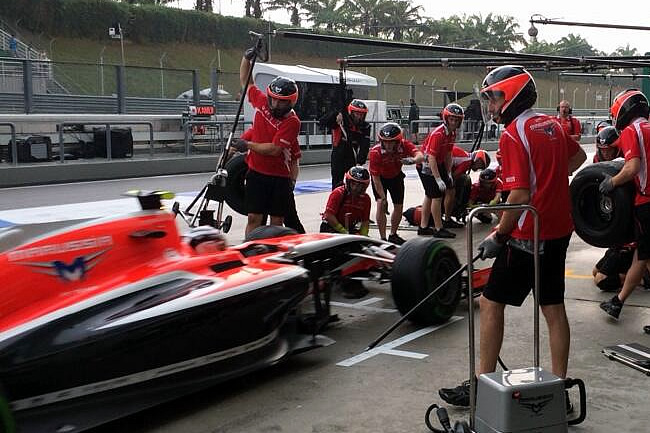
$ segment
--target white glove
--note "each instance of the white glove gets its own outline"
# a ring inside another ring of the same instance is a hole
[[[436,176],[435,180],[438,186],[439,191],[443,194],[446,190],[446,185],[442,179],[443,178],[437,177]]]

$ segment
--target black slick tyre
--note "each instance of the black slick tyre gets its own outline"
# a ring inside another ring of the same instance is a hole
[[[224,167],[228,174],[228,177],[226,182],[225,201],[232,210],[246,216],[248,212],[247,212],[245,200],[245,179],[248,168],[245,159],[245,154],[237,154],[230,158]]]
[[[294,229],[282,226],[270,225],[268,226],[261,226],[254,229],[245,237],[245,241],[249,241],[266,239],[291,235],[298,234]]]
[[[393,264],[391,283],[392,296],[397,307],[402,315],[408,312],[452,274],[461,267],[455,251],[446,243],[440,240],[419,237],[410,240],[401,246]],[[461,297],[461,279],[460,273],[410,316],[410,321],[424,325],[431,325],[444,323],[453,315]]]
[[[634,221],[633,216],[635,189],[633,182],[617,187],[610,194],[601,194],[598,188],[600,183],[606,175],[615,176],[623,166],[623,161],[608,161],[593,164],[586,167],[575,175],[570,185],[572,212],[576,234],[587,243],[595,247],[608,248],[634,241]]]

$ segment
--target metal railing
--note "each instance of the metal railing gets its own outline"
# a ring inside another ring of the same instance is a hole
[[[147,125],[149,128],[149,150],[150,158],[153,158],[154,154],[153,141],[153,123],[145,121],[113,121],[109,122],[61,122],[56,125],[59,132],[59,152],[60,164],[65,162],[65,150],[64,136],[64,126],[83,125],[101,125],[106,127],[105,133],[106,147],[106,158],[109,162],[112,158],[111,129],[110,130],[111,125]]]
[[[0,126],[9,126],[11,133],[11,139],[10,144],[12,159],[12,165],[15,166],[18,164],[17,147],[15,128],[15,124],[11,122],[0,122]]]

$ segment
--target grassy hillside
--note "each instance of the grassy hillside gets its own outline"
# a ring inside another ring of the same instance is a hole
[[[165,54],[163,64],[165,68],[198,69],[201,88],[209,87],[210,79],[209,68],[219,66],[223,72],[221,79],[225,89],[235,96],[239,92],[238,69],[243,49],[220,50],[218,46],[190,44],[157,44],[151,43],[135,44],[125,40],[124,51],[127,66],[142,66],[156,68],[160,67],[160,58]],[[400,100],[409,101],[409,83],[416,85],[416,98],[419,105],[428,106],[432,104],[432,82],[435,89],[447,88],[451,91],[454,87],[459,91],[470,91],[475,84],[480,84],[486,70],[482,68],[365,68],[359,71],[374,76],[380,82],[379,95],[370,95],[379,99],[385,99],[391,104],[397,104]],[[99,63],[102,52],[105,64],[121,64],[121,53],[119,41],[100,41],[59,37],[51,44],[53,60]],[[164,89],[162,87],[160,71],[137,68],[130,68],[126,70],[129,96],[159,96],[163,90],[166,97],[173,97],[191,87],[191,74],[166,70],[163,77]],[[607,87],[603,79],[590,84],[578,79],[573,81],[563,80],[560,84],[566,99],[572,101],[575,93],[575,108],[585,108],[585,89],[587,98],[587,108],[604,108],[607,103]],[[100,94],[101,87],[100,70],[98,66],[60,66],[56,68],[57,78],[72,90],[90,94]],[[555,106],[557,102],[557,83],[555,73],[534,72],[539,91],[539,107]],[[301,64],[337,69],[336,57],[294,56],[284,53],[271,52],[271,62],[285,64]],[[103,67],[104,94],[114,93],[114,74],[109,67]],[[433,103],[438,106],[443,103],[440,93],[433,93]],[[597,102],[595,94],[600,94],[602,99]],[[355,52],[347,52],[340,55],[349,55]]]

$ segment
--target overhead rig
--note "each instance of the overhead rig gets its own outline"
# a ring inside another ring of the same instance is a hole
[[[283,30],[278,30],[277,34],[287,38],[388,48],[471,55],[476,57],[401,58],[360,58],[356,56],[345,57],[337,61],[342,69],[349,67],[496,67],[514,63],[522,65],[531,70],[576,70],[591,71],[599,69],[625,69],[643,67],[650,67],[650,56],[628,56],[622,57],[602,56],[563,56],[542,54],[522,53],[445,46],[360,38]]]

